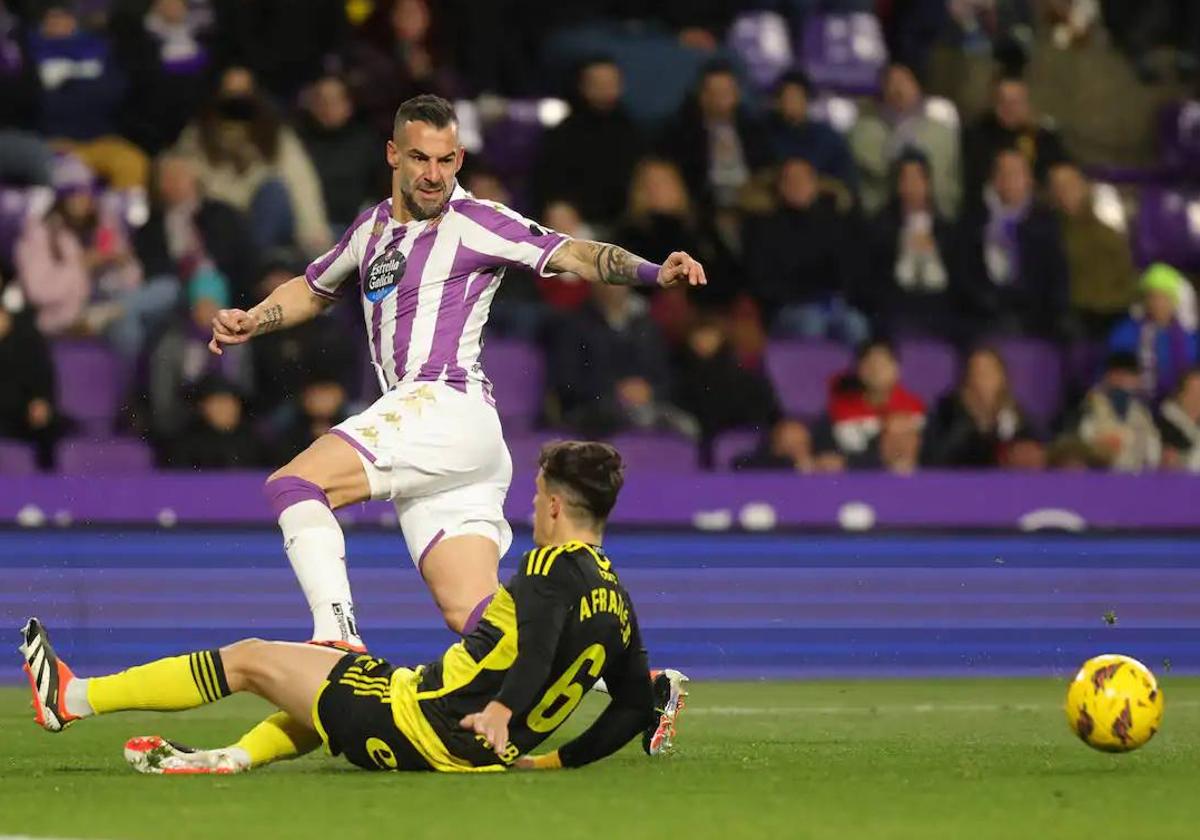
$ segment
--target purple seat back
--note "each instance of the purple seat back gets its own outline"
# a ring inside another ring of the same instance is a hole
[[[1104,342],[1078,341],[1067,347],[1064,362],[1064,374],[1066,385],[1073,393],[1084,393],[1099,381],[1107,349]]]
[[[1063,395],[1063,360],[1057,348],[1048,342],[1034,339],[1002,339],[991,343],[1004,361],[1007,368],[1011,390],[1019,405],[1045,430],[1061,410]]]
[[[793,66],[794,58],[787,21],[778,13],[767,11],[745,12],[735,19],[728,33],[727,42],[730,49],[741,61],[754,85],[761,90],[768,90],[781,75]]]
[[[504,117],[486,123],[483,130],[483,144],[488,162],[503,179],[522,179],[532,168],[536,160],[544,128],[539,115],[540,100],[513,100],[507,103]]]
[[[607,441],[620,453],[628,470],[636,472],[687,472],[698,469],[698,451],[696,443],[674,435],[654,433],[626,433],[615,436]]]
[[[555,440],[563,440],[570,439],[574,436],[568,431],[558,432],[548,432],[506,434],[506,441],[512,460],[514,472],[519,473],[524,473],[536,471],[541,448],[545,443]]]
[[[951,345],[936,340],[913,339],[900,342],[898,348],[904,385],[919,396],[931,407],[941,396],[953,388],[959,375],[959,362],[957,353]]]
[[[1184,271],[1200,270],[1200,195],[1156,187],[1148,187],[1142,191],[1134,234],[1135,255],[1141,266],[1158,261],[1168,263]]]
[[[493,393],[497,403],[497,409],[507,428],[517,431],[530,429],[541,409],[544,392],[545,365],[542,353],[536,346],[525,342],[508,340],[489,340],[485,345],[481,356],[485,371],[493,386]]]
[[[117,362],[109,349],[99,342],[83,340],[61,340],[54,343],[52,349],[56,371],[59,408],[63,414],[81,423],[87,432],[97,435],[104,435],[111,432],[118,406],[120,383]]]
[[[765,431],[760,430],[735,430],[723,433],[715,440],[713,450],[713,465],[716,470],[727,470],[731,468],[734,460],[739,457],[750,453],[756,449]]]
[[[60,445],[58,452],[58,471],[65,475],[98,475],[150,471],[153,467],[153,452],[144,442],[134,439],[112,439],[104,440],[70,439]]]
[[[766,354],[767,371],[786,413],[790,416],[809,419],[819,415],[827,408],[829,385],[833,377],[850,369],[853,360],[852,353],[844,346],[830,342],[777,341],[769,344]]]
[[[37,469],[33,449],[27,444],[15,441],[0,440],[0,476],[23,476],[33,474]]]
[[[887,51],[878,17],[870,13],[861,12],[845,14],[812,14],[806,20],[803,37],[802,65],[815,87],[853,95],[871,95],[877,92],[879,74],[887,60]]]

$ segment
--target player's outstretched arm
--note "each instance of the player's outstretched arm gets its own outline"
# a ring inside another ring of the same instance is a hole
[[[555,250],[546,265],[550,273],[572,273],[589,281],[615,285],[656,285],[667,287],[683,284],[694,286],[706,285],[707,281],[702,265],[685,252],[673,252],[660,267],[616,245],[584,240],[568,240]]]
[[[212,320],[213,337],[209,345],[209,350],[218,355],[224,353],[221,346],[243,344],[255,336],[292,327],[311,320],[333,303],[329,300],[321,297],[312,291],[304,277],[296,277],[276,288],[264,301],[248,310],[232,309],[221,309]]]

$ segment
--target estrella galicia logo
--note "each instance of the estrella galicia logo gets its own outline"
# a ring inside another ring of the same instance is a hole
[[[390,249],[380,256],[370,265],[364,285],[364,296],[373,303],[378,303],[394,290],[404,274],[406,265],[406,257],[396,249]]]

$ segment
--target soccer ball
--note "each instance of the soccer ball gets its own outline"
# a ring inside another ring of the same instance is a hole
[[[1150,740],[1159,728],[1163,712],[1163,695],[1153,674],[1140,662],[1125,655],[1105,654],[1086,661],[1068,688],[1065,708],[1068,724],[1081,740],[1096,749],[1109,752],[1125,752],[1138,748]]]

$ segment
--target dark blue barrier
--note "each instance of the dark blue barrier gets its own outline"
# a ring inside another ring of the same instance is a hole
[[[654,663],[681,666],[701,678],[840,676],[1068,674],[1090,655],[1111,651],[1133,654],[1155,668],[1200,674],[1200,537],[944,536],[837,536],[666,533],[615,533],[606,543],[637,608]],[[245,635],[302,640],[310,628],[309,616],[275,533],[264,530],[0,530],[0,626],[15,629],[32,613],[48,622],[61,650],[83,673],[110,670],[169,653],[229,642]],[[375,653],[411,665],[437,656],[454,638],[442,625],[396,531],[356,530],[349,535],[348,553],[360,622]],[[19,679],[16,655],[0,679]],[[526,533],[517,535],[517,549],[530,545]]]

